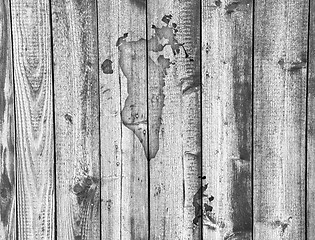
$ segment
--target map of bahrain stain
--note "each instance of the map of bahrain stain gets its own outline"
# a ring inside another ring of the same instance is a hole
[[[159,149],[159,136],[161,124],[162,110],[164,106],[164,102],[165,96],[162,89],[165,85],[165,78],[167,74],[167,70],[172,63],[169,58],[165,58],[162,52],[166,46],[170,46],[174,55],[179,54],[181,46],[184,50],[188,58],[188,54],[182,44],[176,39],[177,27],[175,23],[170,24],[172,15],[165,15],[162,19],[165,25],[159,28],[152,24],[155,34],[147,41],[142,38],[136,41],[127,41],[128,32],[118,39],[116,45],[119,50],[119,66],[127,80],[127,89],[128,95],[125,101],[121,114],[123,123],[128,129],[132,130],[140,141],[144,149],[146,157],[149,160],[155,157]],[[149,54],[150,52],[158,55],[156,60]],[[148,120],[147,107],[149,110],[149,118]],[[146,85],[149,80],[150,84]],[[149,129],[149,138],[148,134]]]

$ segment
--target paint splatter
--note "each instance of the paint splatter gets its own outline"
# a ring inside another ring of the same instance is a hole
[[[118,38],[116,45],[119,50],[119,65],[124,75],[127,79],[127,88],[128,96],[125,102],[122,112],[122,121],[125,126],[134,132],[137,137],[140,141],[144,149],[147,159],[151,159],[155,157],[159,149],[159,137],[162,115],[162,110],[164,106],[164,100],[165,96],[163,92],[163,88],[165,84],[165,77],[167,74],[167,69],[173,64],[169,58],[166,58],[162,52],[166,46],[170,46],[174,55],[180,54],[180,48],[184,49],[183,44],[178,42],[176,38],[176,33],[178,32],[176,23],[171,23],[172,15],[166,15],[161,19],[165,26],[159,27],[153,25],[154,35],[147,41],[142,38],[136,41],[127,41],[128,33]],[[155,60],[149,53],[158,53],[159,55]],[[147,84],[147,73],[149,77],[150,84]],[[149,120],[148,117],[147,109],[149,109]],[[148,57],[147,50],[149,51]],[[148,68],[148,74],[146,71]]]
[[[112,63],[113,62],[109,59],[107,59],[102,63],[101,68],[104,74],[113,74]]]

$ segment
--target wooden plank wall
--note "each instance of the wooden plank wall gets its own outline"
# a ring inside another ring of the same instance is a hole
[[[315,232],[315,166],[314,161],[315,87],[315,2],[307,0],[107,0],[0,0],[0,239],[147,240],[197,240],[201,239],[232,240],[313,240]]]

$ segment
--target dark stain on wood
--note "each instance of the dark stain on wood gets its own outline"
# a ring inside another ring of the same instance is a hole
[[[112,65],[113,62],[109,59],[108,59],[104,60],[104,61],[101,66],[101,68],[104,74],[113,74],[113,70]]]
[[[237,60],[238,60],[236,55],[234,55],[233,66],[233,76],[234,80],[233,85],[233,102],[235,117],[235,121],[237,126],[238,136],[238,146],[240,158],[248,161],[250,160],[251,150],[248,144],[250,141],[249,136],[251,135],[251,131],[249,126],[251,126],[251,122],[249,122],[251,118],[252,94],[251,86],[250,82],[246,81],[242,82],[240,80],[240,71]],[[245,74],[249,76],[251,75],[246,72],[250,70],[245,70]]]
[[[2,223],[6,226],[8,223],[9,214],[11,203],[12,205],[13,188],[10,182],[9,178],[7,174],[6,167],[4,171],[1,175],[0,190],[0,201],[1,219]]]
[[[93,218],[93,216],[99,214],[100,208],[100,182],[98,178],[87,175],[81,179],[73,187],[73,193],[77,196],[77,201],[80,207],[80,215],[77,224],[80,228],[80,235],[75,237],[82,237],[77,239],[86,239],[89,227]]]
[[[213,207],[209,205],[214,199],[213,195],[209,197],[205,192],[207,190],[208,186],[208,184],[205,185],[201,187],[200,187],[196,194],[194,196],[193,200],[193,204],[195,211],[195,216],[193,220],[193,224],[198,225],[202,218],[208,218],[209,214],[212,212],[213,208]],[[205,202],[204,200],[205,198]]]
[[[145,8],[147,3],[147,0],[130,0],[131,2],[132,3],[139,7],[140,8]]]
[[[66,121],[71,124],[73,124],[72,116],[71,115],[67,113],[68,114],[64,114],[66,115],[64,116]]]
[[[233,232],[246,232],[252,230],[252,209],[250,192],[251,186],[251,172],[250,165],[247,161],[240,159],[232,160],[232,171],[233,175],[232,184],[232,200],[231,205],[232,203],[232,216],[231,216],[233,224]]]

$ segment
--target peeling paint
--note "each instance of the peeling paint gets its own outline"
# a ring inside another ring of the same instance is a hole
[[[146,156],[149,160],[155,157],[159,149],[159,137],[162,115],[162,110],[164,106],[164,100],[165,96],[163,92],[163,88],[165,84],[165,77],[168,69],[172,63],[170,59],[165,57],[162,52],[166,46],[170,46],[175,56],[180,53],[180,47],[184,49],[183,44],[176,39],[177,27],[176,23],[171,23],[172,15],[165,15],[162,19],[165,25],[161,27],[153,26],[155,33],[148,41],[142,38],[136,41],[127,41],[128,33],[118,38],[116,45],[119,50],[119,65],[124,75],[127,79],[127,88],[128,96],[126,100],[121,114],[123,124],[128,128],[133,131],[143,146]],[[147,51],[161,54],[156,59],[149,54],[147,57]],[[150,84],[147,84],[147,76],[146,69],[148,69],[148,73]],[[147,106],[149,110],[149,118],[148,120]],[[149,100],[147,103],[147,97]],[[148,136],[149,129],[149,138]]]
[[[214,208],[210,205],[214,198],[213,196],[209,196],[204,192],[207,190],[208,186],[208,184],[204,185],[205,186],[200,187],[196,194],[194,196],[193,201],[193,205],[195,209],[195,216],[193,220],[193,224],[198,225],[199,222],[202,217],[205,221],[204,222],[204,226],[210,220],[211,222],[215,222],[214,221],[211,217],[211,213],[213,209]],[[203,180],[206,177],[202,177]]]

